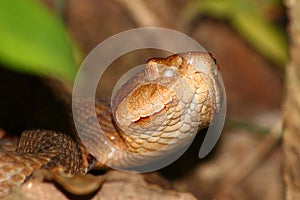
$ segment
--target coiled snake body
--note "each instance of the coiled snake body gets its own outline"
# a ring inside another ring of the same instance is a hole
[[[196,134],[197,130],[207,127],[220,108],[222,97],[219,84],[217,79],[218,73],[214,60],[210,54],[205,52],[189,52],[170,56],[166,58],[157,58],[148,60],[145,71],[139,73],[122,87],[115,96],[111,107],[101,101],[96,103],[95,109],[101,129],[100,134],[89,121],[93,111],[86,108],[84,102],[89,99],[78,99],[78,112],[74,114],[81,123],[78,133],[70,134],[55,131],[43,130],[27,130],[23,132],[15,151],[10,151],[0,148],[0,194],[6,194],[12,186],[19,186],[25,181],[26,177],[30,176],[35,169],[46,168],[63,167],[65,172],[72,174],[85,174],[94,164],[94,158],[106,165],[120,166],[131,165],[141,161],[144,154],[157,157],[180,148]],[[103,137],[107,138],[113,144],[121,150],[127,152],[133,156],[115,151],[114,147],[107,148],[106,142],[102,144]]]

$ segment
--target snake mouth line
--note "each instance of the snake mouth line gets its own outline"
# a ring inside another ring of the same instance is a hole
[[[157,111],[156,111],[149,115],[145,116],[139,116],[139,118],[135,120],[132,120],[132,123],[134,124],[143,125],[147,125],[144,123],[150,124],[152,120],[152,116],[153,117],[158,114],[162,112],[165,112],[166,110],[166,104],[163,108]]]
[[[143,121],[150,121],[151,119],[151,117],[152,115],[148,116],[142,117],[138,117],[140,118],[131,122],[133,123],[138,124]]]

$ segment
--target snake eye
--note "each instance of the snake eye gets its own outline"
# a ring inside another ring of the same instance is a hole
[[[208,53],[216,65],[217,65],[217,61],[216,60],[212,54],[213,53],[208,52]]]
[[[215,58],[212,54],[213,53],[208,52],[208,53],[214,62],[215,66],[216,66],[217,70],[220,70],[219,66],[216,59]],[[216,72],[215,74],[217,74]]]

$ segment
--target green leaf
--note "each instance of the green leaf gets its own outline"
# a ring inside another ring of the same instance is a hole
[[[287,63],[288,57],[288,45],[286,37],[283,31],[274,25],[270,24],[264,19],[252,14],[253,13],[249,13],[243,12],[245,13],[238,13],[231,21],[232,24],[239,32],[245,39],[245,40],[251,44],[266,57],[271,60],[279,66],[283,66]]]
[[[74,79],[76,72],[76,67],[73,56],[71,46],[64,27],[58,19],[45,7],[37,1],[29,0],[0,0],[0,62],[6,67],[23,72],[42,75],[50,76],[70,81]]]
[[[186,27],[196,17],[200,14],[222,20],[228,21],[232,26],[236,30],[243,36],[245,40],[255,48],[262,54],[278,66],[283,67],[286,63],[288,59],[288,40],[283,27],[278,27],[263,16],[262,8],[266,6],[278,6],[281,2],[277,0],[266,0],[262,1],[246,0],[194,0],[184,9],[182,27]]]

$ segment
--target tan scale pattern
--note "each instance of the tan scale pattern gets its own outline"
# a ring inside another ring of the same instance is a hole
[[[20,185],[33,171],[42,167],[47,168],[62,166],[68,174],[85,174],[90,166],[90,157],[89,153],[96,157],[106,158],[107,163],[115,163],[130,164],[138,158],[116,154],[112,157],[108,155],[111,151],[105,147],[104,135],[115,145],[124,150],[137,153],[152,152],[151,156],[157,156],[182,146],[185,142],[196,134],[198,130],[207,127],[219,109],[222,99],[220,88],[216,79],[216,70],[214,59],[206,52],[199,53],[187,53],[170,56],[166,58],[157,58],[149,60],[145,70],[123,85],[113,101],[112,110],[108,104],[101,101],[96,102],[95,108],[99,123],[102,129],[100,134],[95,124],[90,123],[91,116],[94,115],[94,110],[85,105],[88,99],[77,99],[81,103],[77,105],[78,113],[74,113],[80,120],[79,130],[84,134],[79,137],[85,141],[80,141],[76,133],[64,133],[46,130],[28,130],[23,132],[17,147],[16,151],[8,151],[0,148],[0,196],[8,193],[11,187]],[[112,111],[116,114],[116,122],[112,116]],[[88,148],[82,145],[88,143]]]

